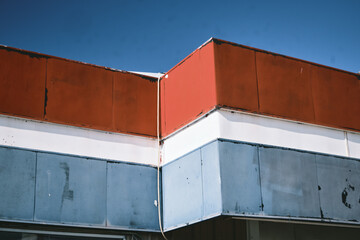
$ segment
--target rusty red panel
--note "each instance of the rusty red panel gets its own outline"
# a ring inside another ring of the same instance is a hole
[[[113,102],[113,72],[105,69],[89,65],[59,59],[51,58],[48,61],[46,86],[47,90],[46,112],[45,119],[54,122],[103,130],[113,130],[112,114]]]
[[[230,43],[218,40],[214,40],[215,44],[215,56],[216,78],[216,85],[218,104],[222,106],[227,106],[232,108],[236,108],[254,112],[258,111],[258,100],[255,63],[255,51],[249,49],[234,45]]]
[[[256,52],[256,59],[258,83],[259,92],[260,112],[266,114],[278,116],[301,121],[314,122],[314,113],[311,89],[311,65],[303,62],[270,53],[262,52]]]
[[[128,73],[116,72],[114,76],[114,119],[116,131],[135,134],[141,134],[153,136],[156,136],[157,106],[157,79],[148,77],[144,77]]]
[[[5,114],[28,117],[38,119],[42,119],[44,111],[45,85],[46,67],[46,57],[38,54],[16,49],[1,47],[0,50],[0,113]]]
[[[312,87],[314,100],[315,118],[317,124],[350,129],[360,131],[360,78],[354,74],[327,68],[314,66],[313,71]]]
[[[167,74],[168,78],[163,78],[161,81],[162,131],[162,135],[165,136],[180,128],[215,107],[216,103],[215,69],[214,64],[214,46],[213,42],[211,42],[197,50],[191,55],[172,69]]]

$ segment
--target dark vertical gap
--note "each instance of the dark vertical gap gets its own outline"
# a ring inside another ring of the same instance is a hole
[[[258,112],[260,112],[260,95],[259,90],[258,77],[257,62],[256,56],[256,52],[254,50],[255,69],[256,78],[256,82],[257,93],[258,107]]]
[[[236,234],[237,236],[236,231],[236,220],[231,219],[232,223],[232,227],[233,229],[232,230],[233,234],[233,238],[231,239],[236,240]]]
[[[294,240],[296,240],[296,224],[292,224],[293,230],[293,234]]]
[[[213,228],[213,233],[212,238],[213,240],[216,239],[216,228],[215,223],[216,219],[215,218],[212,222],[211,220],[212,230]]]
[[[256,147],[257,152],[258,164],[258,169],[259,179],[260,191],[261,203],[260,208],[262,212],[264,211],[264,207],[263,200],[262,191],[261,176],[261,171],[260,156],[260,149],[257,145]]]
[[[35,152],[35,171],[34,175],[35,179],[34,185],[35,183],[34,188],[34,198],[33,213],[33,221],[35,221],[35,215],[36,199],[36,193],[37,177],[37,162],[38,154],[39,153]]]
[[[43,117],[44,121],[46,117],[46,112],[48,97],[47,81],[47,71],[48,59],[46,59],[45,75],[45,90],[44,105]]]

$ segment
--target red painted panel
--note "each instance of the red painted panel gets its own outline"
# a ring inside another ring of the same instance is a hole
[[[42,119],[44,111],[45,85],[46,65],[46,57],[34,53],[8,48],[2,48],[0,51],[0,113],[18,116],[23,116],[38,119]]]
[[[54,122],[104,130],[113,130],[112,120],[113,96],[113,72],[105,69],[84,64],[58,59],[48,59],[47,78],[47,103],[45,119]]]
[[[157,84],[156,79],[143,77],[128,73],[116,72],[114,76],[114,118],[116,131],[128,133],[141,134],[156,136],[157,106]]]
[[[200,116],[216,106],[215,66],[214,68],[214,46],[213,42],[211,42],[197,50],[185,60],[168,72],[168,78],[161,79],[162,135],[166,136],[176,130]]]
[[[311,65],[303,62],[277,55],[261,52],[256,52],[256,58],[258,82],[260,107],[260,112],[266,114],[278,116],[301,121],[314,122],[314,113],[311,90]]]
[[[258,111],[258,107],[257,84],[256,79],[255,56],[255,52],[252,50],[244,48],[239,46],[235,46],[229,43],[215,40],[215,56],[216,78],[217,97],[219,105],[224,106],[241,109],[254,112]]]
[[[317,124],[325,125],[356,130],[356,131],[360,131],[360,79],[353,74],[321,67],[313,66],[313,77],[312,86],[314,99],[315,119]]]

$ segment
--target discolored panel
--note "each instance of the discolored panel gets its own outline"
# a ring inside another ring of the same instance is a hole
[[[113,98],[112,94],[113,90],[113,72],[97,67],[85,64],[77,63],[59,59],[49,59],[47,71],[47,92],[46,113],[45,118],[49,121],[104,130],[113,130],[112,116]]]
[[[0,147],[0,218],[5,219],[33,220],[34,206],[35,176],[36,156],[35,152]]]
[[[321,212],[323,218],[347,221],[360,221],[360,162],[357,160],[321,155],[316,155],[316,159],[318,180],[320,199]]]
[[[35,215],[34,220],[44,222],[67,223],[105,226],[106,212],[106,161],[94,160],[55,154],[38,153],[37,168],[36,194]]]
[[[310,153],[289,150],[263,147],[259,147],[260,173],[262,198],[264,206],[263,210],[266,215],[279,216],[306,217],[320,218],[320,208],[317,181],[315,155]]]
[[[315,123],[322,125],[351,129],[358,131],[360,131],[360,78],[352,74],[321,67],[313,67],[313,77],[312,84],[315,113]]]
[[[166,77],[162,78],[161,83],[161,108],[162,136],[166,136],[212,109],[216,104],[216,96],[215,75],[213,42],[211,42],[197,50],[191,55],[169,71]]]
[[[314,122],[314,113],[311,88],[311,65],[300,61],[268,53],[260,52],[256,52],[256,62],[259,90],[260,112],[266,114],[289,118],[293,120],[297,120],[310,122]]]
[[[261,197],[259,177],[259,170],[257,148],[256,146],[231,142],[219,141],[220,161],[221,180],[222,196],[223,212],[227,214],[244,214],[248,213],[253,214],[257,214],[262,210],[261,205]]]
[[[10,48],[0,47],[0,113],[18,116],[23,116],[42,120],[44,111],[46,68],[46,64],[47,58],[42,55],[21,50],[18,50]]]
[[[133,74],[118,72],[114,72],[114,102],[113,106],[114,110],[114,122],[116,131],[128,133],[143,134],[145,135],[156,136],[157,103],[157,83],[155,78],[149,78],[138,76]]]
[[[190,153],[167,165],[163,166],[162,170],[163,188],[163,213],[164,229],[172,228],[178,226],[182,226],[192,222],[200,220],[202,218],[203,208],[202,183],[201,170],[201,155],[199,149]]]
[[[127,229],[140,229],[157,230],[159,229],[157,208],[154,203],[157,198],[157,172],[156,168],[146,166],[121,163],[108,163],[107,192],[108,192],[107,205],[107,226],[116,227],[121,227]]]
[[[218,40],[214,40],[215,57],[216,79],[217,103],[222,106],[228,106],[234,108],[242,109],[254,112],[258,111],[258,97],[256,73],[255,58],[255,51]]]

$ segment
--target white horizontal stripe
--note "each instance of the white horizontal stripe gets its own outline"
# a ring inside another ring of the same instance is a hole
[[[37,121],[28,120],[0,115],[0,145],[45,151],[99,158],[154,165],[157,165],[157,140],[150,138],[95,130]]]
[[[163,164],[170,162],[191,151],[213,140],[220,138],[239,141],[283,147],[348,157],[360,158],[360,134],[348,132],[348,142],[345,138],[345,131],[337,129],[302,123],[276,118],[223,109],[212,112],[207,116],[190,124],[163,141]]]

